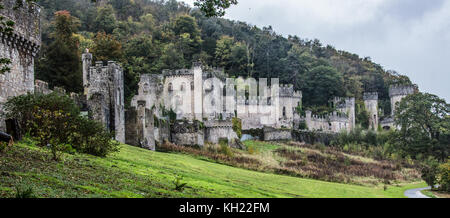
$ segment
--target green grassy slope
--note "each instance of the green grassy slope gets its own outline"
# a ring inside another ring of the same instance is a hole
[[[16,191],[15,187],[31,186],[34,190],[34,194],[38,197],[222,197],[227,198],[244,197],[249,198],[272,197],[393,197],[403,197],[404,190],[417,187],[425,187],[423,183],[410,184],[400,187],[390,185],[385,192],[382,187],[376,188],[325,182],[314,180],[256,172],[205,161],[188,155],[154,152],[134,147],[123,145],[120,152],[112,155],[107,158],[99,158],[87,155],[78,154],[74,155],[64,154],[62,161],[58,162],[47,160],[45,150],[20,143],[5,154],[0,154],[0,197],[14,197]],[[188,184],[183,192],[175,191],[173,182],[176,176],[183,176],[183,181]]]

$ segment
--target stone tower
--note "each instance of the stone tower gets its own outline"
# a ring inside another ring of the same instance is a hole
[[[0,2],[4,7],[0,12],[1,16],[5,17],[5,20],[11,20],[15,22],[14,29],[12,34],[6,34],[0,33],[1,40],[0,45],[0,57],[9,59],[12,63],[7,66],[11,69],[0,76],[0,113],[1,111],[1,104],[7,101],[8,98],[34,92],[34,59],[41,46],[40,11],[40,7],[36,4],[23,1],[23,7],[14,10],[18,0],[4,0]],[[7,127],[5,121],[0,119],[0,130],[6,131]]]
[[[376,92],[366,92],[363,97],[366,111],[368,112],[369,116],[369,128],[373,130],[377,131],[378,127],[378,120],[379,122],[378,113],[378,93]]]
[[[396,104],[400,102],[403,98],[415,92],[415,88],[413,86],[407,85],[393,85],[395,86],[391,86],[389,90],[389,94],[391,101],[391,114],[393,118],[395,113],[396,108]]]
[[[193,95],[195,100],[194,105],[194,118],[197,120],[203,120],[203,74],[202,67],[201,63],[194,63],[193,67],[194,79],[194,85],[193,89],[194,89]]]
[[[115,131],[115,139],[120,142],[125,143],[125,121],[124,98],[124,85],[123,83],[124,79],[123,70],[120,65],[117,64],[113,61],[108,61],[106,65],[101,61],[97,61],[93,67],[92,64],[92,55],[87,51],[82,55],[83,65],[83,81],[90,119],[91,118],[102,123],[111,131]]]
[[[355,98],[345,98],[335,97],[332,102],[336,109],[341,113],[343,113],[347,115],[349,124],[349,129],[353,129],[356,125],[355,110]]]

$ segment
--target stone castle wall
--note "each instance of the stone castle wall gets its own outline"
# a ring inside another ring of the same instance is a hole
[[[89,113],[89,117],[104,124],[107,129],[115,132],[115,139],[120,142],[125,143],[125,125],[124,92],[124,76],[122,67],[118,64],[112,61],[108,61],[106,65],[102,62],[98,61],[92,66],[92,55],[87,51],[82,55],[83,67],[83,80],[84,90],[87,100],[87,104]]]
[[[375,93],[364,93],[364,96],[363,96],[365,108],[369,115],[369,128],[371,128],[373,130],[377,131],[379,123],[378,108],[378,93],[374,92]]]
[[[23,7],[15,8],[17,1],[15,0],[3,0],[2,3],[5,9],[0,10],[0,14],[5,17],[5,20],[11,20],[15,22],[13,33],[9,34],[0,33],[1,42],[0,43],[0,57],[9,59],[12,63],[7,66],[11,69],[0,76],[0,113],[1,111],[1,105],[9,99],[7,98],[34,92],[34,58],[39,50],[41,45],[40,12],[40,7],[36,4],[33,3],[29,4],[23,1]],[[0,130],[6,131],[5,121],[0,118]]]
[[[206,128],[205,133],[205,140],[208,142],[215,143],[215,144],[219,143],[220,139],[227,139],[228,142],[231,142],[233,140],[238,139],[236,132],[234,132],[232,125],[232,121],[230,120],[222,120],[224,121],[216,120],[212,120],[210,121],[205,121],[205,124],[204,122]]]
[[[287,141],[292,140],[292,138],[291,129],[277,129],[269,127],[265,127],[263,131],[264,131],[264,141]]]

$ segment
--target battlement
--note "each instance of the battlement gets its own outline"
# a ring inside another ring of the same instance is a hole
[[[366,100],[378,100],[378,93],[376,92],[365,92],[363,96],[363,99]]]
[[[106,65],[105,62],[101,61],[96,61],[95,63],[95,68],[104,68],[102,69],[117,68],[121,69],[123,68],[119,64],[114,61],[110,61],[106,62]],[[94,66],[90,66],[93,67],[94,67]]]
[[[41,44],[40,14],[41,9],[40,6],[34,3],[28,3],[24,0],[3,0],[2,3],[5,9],[0,10],[0,14],[6,18],[6,20],[10,20],[14,21],[14,30],[12,34],[6,34],[0,33],[1,38],[6,41],[8,45],[19,48],[19,50],[22,50],[34,56],[36,55],[40,48]]]
[[[392,85],[394,86],[390,86],[389,91],[389,95],[390,97],[397,96],[406,96],[414,93],[415,92],[415,88],[413,86],[407,85]]]
[[[231,120],[209,120],[204,122],[206,128],[232,128],[233,125]]]
[[[353,107],[355,103],[355,98],[353,97],[335,97],[333,98],[335,99],[331,100],[334,104],[336,108],[342,108],[349,107]]]
[[[53,91],[49,89],[49,86],[47,82],[40,80],[35,80],[35,87],[34,89],[35,93],[48,94],[52,92]]]
[[[304,119],[308,118],[314,121],[322,122],[329,121],[348,122],[348,117],[346,114],[340,113],[339,113],[335,111],[329,114],[321,116],[319,115],[313,115],[311,111],[306,111],[306,117],[300,117],[300,119]]]
[[[185,69],[171,70],[166,69],[162,71],[164,72],[163,73],[164,77],[173,76],[177,76],[192,75],[194,74],[193,70],[189,69]]]
[[[162,75],[156,74],[143,74],[140,76],[140,80],[139,84],[143,84],[148,83],[149,85],[152,84],[156,84],[154,85],[161,83],[163,78]]]

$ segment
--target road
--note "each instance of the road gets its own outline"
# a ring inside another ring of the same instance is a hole
[[[432,188],[431,187],[427,187],[425,188],[419,188],[406,190],[404,193],[405,196],[409,198],[431,198],[421,193],[420,191],[424,190],[428,190]]]

